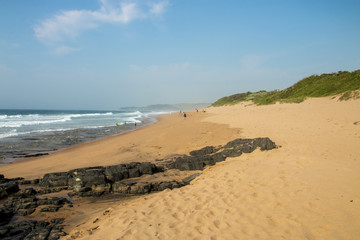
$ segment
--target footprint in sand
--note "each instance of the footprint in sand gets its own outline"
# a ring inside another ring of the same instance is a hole
[[[220,221],[219,220],[215,220],[213,223],[216,228],[219,229],[220,223]]]

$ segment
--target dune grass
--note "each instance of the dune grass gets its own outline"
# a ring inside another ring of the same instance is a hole
[[[237,94],[221,98],[211,105],[214,106],[230,105],[245,101],[252,100],[255,104],[260,105],[273,104],[277,102],[284,103],[298,103],[303,101],[309,97],[322,97],[342,94],[341,95],[339,100],[345,100],[360,96],[358,91],[360,88],[360,69],[352,72],[344,71],[340,71],[335,73],[316,75],[309,76],[301,80],[292,86],[283,90],[277,90],[268,92],[262,91],[254,93],[250,92]]]

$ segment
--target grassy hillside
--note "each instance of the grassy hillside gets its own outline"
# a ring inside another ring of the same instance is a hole
[[[218,100],[211,105],[212,106],[216,106],[231,105],[236,104],[243,101],[248,101],[253,100],[260,97],[268,94],[268,92],[264,91],[254,92],[256,93],[249,92],[236,94],[229,96],[224,97]]]
[[[250,92],[232,95],[233,96],[223,97],[211,105],[214,106],[231,105],[243,101],[251,100],[258,105],[271,104],[278,102],[287,103],[294,102],[296,103],[304,101],[308,97],[322,97],[342,94],[340,98],[341,100],[345,100],[355,96],[354,91],[359,90],[360,88],[360,70],[353,71],[355,72],[342,71],[330,74],[314,75],[303,79],[292,86],[283,90],[279,90],[268,92],[262,91],[254,93]]]

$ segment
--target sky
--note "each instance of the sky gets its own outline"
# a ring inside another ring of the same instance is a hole
[[[63,0],[0,0],[0,109],[74,109],[113,110],[127,106],[144,106],[152,104],[196,103],[213,102],[224,96],[250,91],[283,89],[310,75],[360,69],[360,0],[337,0],[286,0],[282,1],[260,0]]]

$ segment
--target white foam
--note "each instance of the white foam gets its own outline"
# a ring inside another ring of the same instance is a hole
[[[74,118],[88,117],[105,116],[110,116],[114,114],[112,112],[108,112],[106,113],[97,113],[75,114],[71,114],[43,115],[36,114],[20,115],[0,115],[1,116],[0,121],[0,128],[15,128],[25,126],[36,125],[47,124],[67,122],[72,120]]]
[[[0,134],[0,139],[3,138],[14,136],[17,136],[18,134],[16,129],[14,129],[10,131],[5,133]]]
[[[6,127],[13,128],[25,126],[32,125],[48,124],[55,123],[70,121],[72,119],[69,117],[65,117],[61,119],[47,120],[39,120],[21,121],[14,121],[0,122],[0,128],[2,127]]]

